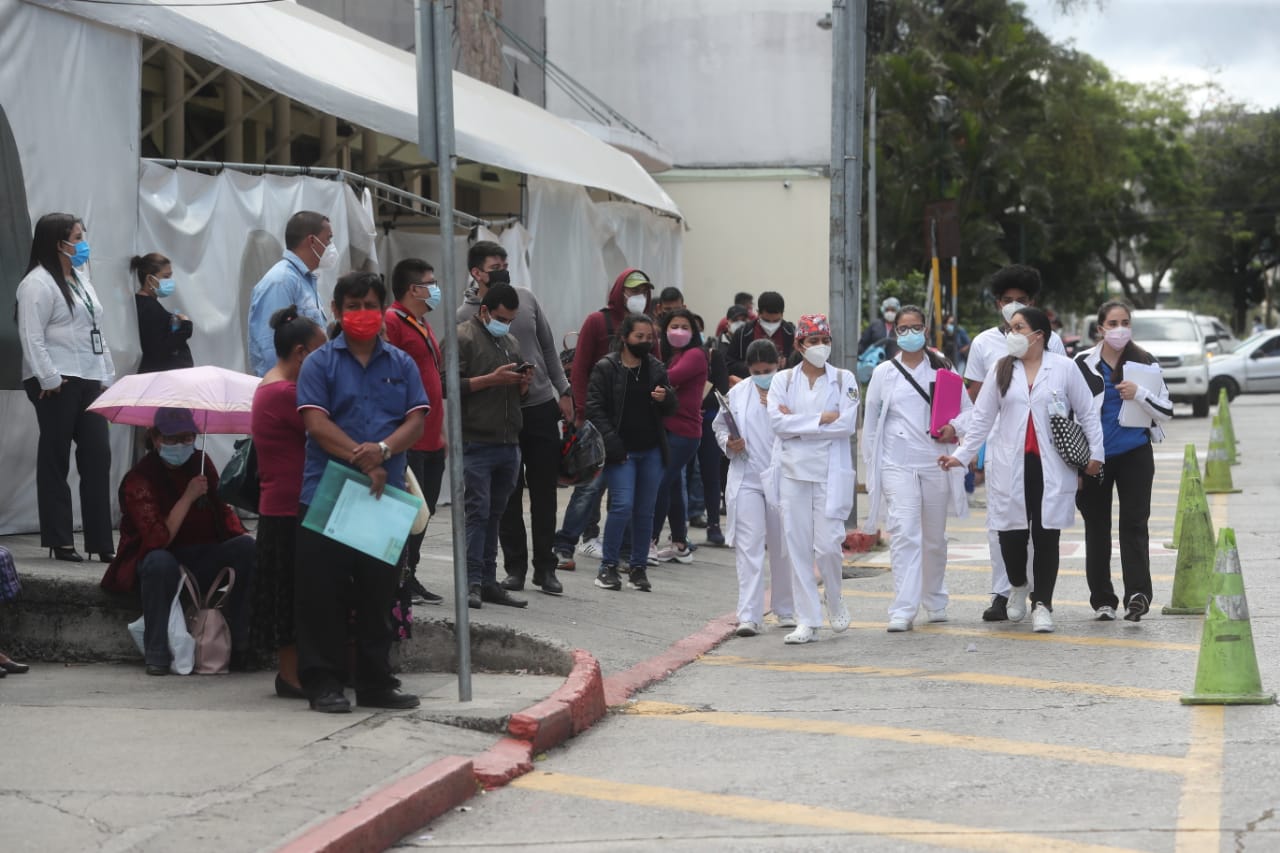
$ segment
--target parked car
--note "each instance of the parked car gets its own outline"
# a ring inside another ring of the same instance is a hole
[[[1239,393],[1263,393],[1280,392],[1280,330],[1268,330],[1256,334],[1244,341],[1231,353],[1214,357],[1209,364],[1211,398],[1216,401],[1219,395],[1219,389],[1225,388],[1229,399],[1234,399]]]
[[[1216,317],[1209,315],[1196,315],[1197,320],[1204,335],[1206,347],[1206,351],[1211,357],[1232,352],[1239,346],[1240,342],[1234,335],[1230,328],[1223,323]]]
[[[1194,417],[1207,417],[1210,405],[1208,359],[1206,354],[1204,334],[1194,314],[1180,310],[1135,310],[1132,315],[1131,322],[1134,341],[1157,359],[1174,402],[1191,403]]]

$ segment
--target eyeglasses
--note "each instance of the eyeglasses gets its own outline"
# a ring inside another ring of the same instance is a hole
[[[196,436],[191,433],[183,433],[170,436],[160,435],[158,438],[159,443],[170,446],[186,445],[190,445],[194,443]]]
[[[922,323],[909,326],[897,326],[895,331],[897,335],[901,336],[913,332],[922,332],[926,329]]]

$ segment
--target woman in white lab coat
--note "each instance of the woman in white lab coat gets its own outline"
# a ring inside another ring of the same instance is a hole
[[[1115,490],[1120,500],[1118,533],[1127,621],[1138,621],[1148,612],[1152,595],[1148,525],[1154,469],[1152,443],[1163,439],[1160,423],[1171,419],[1173,412],[1169,393],[1156,360],[1131,340],[1131,307],[1120,301],[1110,301],[1101,306],[1097,318],[1101,341],[1093,348],[1076,356],[1075,361],[1092,392],[1104,433],[1106,464],[1101,477],[1085,479],[1075,501],[1085,524],[1086,572],[1091,604],[1099,621],[1114,621],[1120,600],[1115,593],[1111,577],[1112,524],[1112,495]],[[1133,381],[1133,376],[1146,372],[1144,384]],[[1125,408],[1133,408],[1134,419],[1123,418]]]
[[[1034,543],[1034,591],[1030,593],[1034,632],[1053,632],[1052,599],[1059,563],[1059,531],[1073,525],[1079,475],[1056,452],[1049,421],[1052,413],[1073,414],[1085,432],[1090,448],[1090,460],[1083,474],[1097,477],[1104,458],[1103,434],[1088,384],[1070,359],[1045,350],[1051,331],[1047,315],[1038,308],[1024,307],[1013,313],[1006,341],[1009,352],[987,374],[959,449],[938,459],[944,469],[966,467],[991,432],[998,414],[999,424],[986,450],[996,464],[988,466],[988,525],[1000,535],[998,539],[1012,588],[1007,606],[1009,621],[1021,621],[1026,615],[1029,589],[1027,559],[1029,542]]]
[[[804,359],[798,366],[779,372],[771,384],[768,397],[770,421],[776,437],[773,464],[778,466],[780,495],[786,551],[793,568],[793,592],[798,626],[784,639],[789,645],[815,641],[822,622],[822,607],[813,570],[815,563],[823,578],[827,617],[834,632],[847,630],[851,618],[841,596],[842,545],[846,535],[844,525],[853,507],[854,477],[849,441],[855,433],[859,393],[854,373],[828,364],[831,348],[830,326],[824,314],[803,315],[796,328],[796,350]]]
[[[778,469],[772,465],[774,438],[767,407],[767,394],[777,371],[779,356],[776,346],[766,338],[751,342],[744,354],[750,381],[739,382],[728,394],[728,412],[739,435],[732,438],[728,418],[722,408],[712,425],[717,442],[730,461],[726,487],[727,522],[724,531],[726,543],[735,549],[739,591],[737,609],[738,637],[754,636],[762,631],[765,585],[764,564],[767,553],[770,562],[771,607],[781,627],[796,627],[792,594],[791,566],[786,557],[779,503]]]
[[[929,435],[932,386],[938,369],[951,369],[951,362],[939,352],[927,349],[924,312],[916,306],[903,306],[897,314],[895,332],[899,354],[876,367],[867,389],[862,444],[870,506],[864,530],[875,532],[883,516],[890,539],[890,556],[896,596],[888,608],[888,632],[910,631],[922,603],[929,622],[947,622],[948,596],[943,579],[947,557],[946,515],[968,515],[963,470],[942,470],[937,463],[938,452],[955,452],[956,419],[935,439]],[[968,396],[961,393],[962,403],[969,403]]]

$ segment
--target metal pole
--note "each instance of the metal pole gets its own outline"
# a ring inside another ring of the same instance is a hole
[[[868,164],[868,197],[867,216],[868,220],[867,275],[869,291],[868,305],[874,310],[879,303],[878,290],[878,272],[877,191],[876,175],[877,163],[877,91],[874,86],[870,88]]]
[[[463,463],[460,406],[461,398],[457,330],[455,321],[460,286],[448,279],[454,272],[454,174],[456,167],[453,126],[451,29],[443,0],[428,0],[415,0],[419,94],[419,148],[434,158],[438,166],[441,245],[440,265],[445,363],[445,392],[448,402],[445,411],[455,587],[455,631],[459,701],[472,701],[469,614],[467,600],[466,542]],[[423,110],[424,102],[433,104],[434,116]]]

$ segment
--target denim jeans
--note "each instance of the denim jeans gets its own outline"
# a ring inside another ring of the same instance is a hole
[[[600,499],[605,487],[606,476],[603,472],[593,480],[575,487],[565,511],[561,528],[555,532],[553,548],[560,556],[572,555],[589,521],[593,507],[598,511]]]
[[[671,523],[671,538],[673,542],[687,542],[687,517],[682,475],[686,466],[696,455],[702,438],[689,438],[668,432],[669,455],[662,481],[659,486],[653,513],[652,540],[658,540],[668,515]]]
[[[723,481],[721,475],[721,464],[725,458],[715,438],[713,424],[718,411],[706,411],[703,416],[703,434],[697,455],[699,472],[701,477],[703,504],[709,527],[718,527],[720,522],[723,490]],[[690,509],[690,515],[696,514]],[[692,487],[690,491],[692,502]]]
[[[662,450],[656,447],[649,450],[629,453],[623,462],[606,465],[603,476],[607,479],[609,497],[608,512],[604,534],[602,564],[618,566],[623,535],[629,524],[635,532],[652,528],[655,500],[660,482],[663,478]],[[643,536],[634,536],[628,565],[642,569],[647,566],[649,543]]]
[[[499,539],[499,527],[510,496],[516,485],[520,464],[520,449],[518,445],[466,442],[463,446],[464,462],[466,537],[466,558],[469,584],[497,584],[496,567]]]
[[[686,516],[690,518],[707,514],[700,465],[699,456],[696,452],[682,473],[682,481],[686,498]]]

